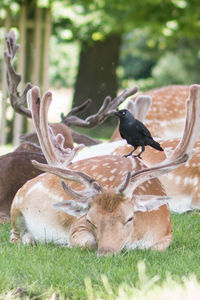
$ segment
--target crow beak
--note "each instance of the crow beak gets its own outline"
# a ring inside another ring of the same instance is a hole
[[[118,117],[119,117],[119,112],[117,111],[113,113],[115,114],[114,115]]]

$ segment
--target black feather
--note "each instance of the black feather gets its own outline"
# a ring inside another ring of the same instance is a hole
[[[148,145],[159,151],[163,151],[163,150],[159,143],[155,141],[152,137],[150,132],[145,126],[143,123],[136,119],[134,117],[131,113],[131,112],[125,109],[113,113],[120,119],[119,130],[121,137],[126,140],[128,144],[132,145],[134,148],[126,157],[131,155],[140,145],[142,148],[141,152],[136,156],[140,158],[141,158],[141,155],[144,151],[146,146]]]

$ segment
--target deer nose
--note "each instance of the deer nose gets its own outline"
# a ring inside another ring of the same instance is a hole
[[[103,247],[99,249],[98,250],[98,256],[105,256],[112,255],[116,255],[117,252],[116,251],[114,248],[107,247]]]

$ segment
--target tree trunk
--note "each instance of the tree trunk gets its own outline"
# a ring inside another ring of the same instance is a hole
[[[116,74],[116,68],[118,64],[119,57],[119,53],[121,42],[121,36],[116,34],[112,34],[102,41],[99,41],[89,45],[85,42],[83,43],[80,55],[79,68],[76,82],[75,87],[75,91],[73,101],[73,106],[79,105],[88,98],[92,99],[92,103],[89,108],[80,115],[81,117],[85,117],[90,115],[96,113],[100,106],[101,106],[104,99],[107,96],[115,97],[118,89],[118,84]]]

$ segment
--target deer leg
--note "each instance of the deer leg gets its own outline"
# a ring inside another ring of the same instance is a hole
[[[90,227],[90,226],[86,220],[85,216],[83,216],[72,224],[70,240],[71,245],[74,246],[83,248],[87,248],[92,249],[97,248],[96,240],[94,235]]]
[[[132,146],[135,148],[128,154],[123,156],[126,157],[131,156],[134,151],[139,147],[136,146]]]
[[[155,244],[150,248],[153,250],[162,251],[166,250],[171,243],[172,241],[172,233],[170,233],[161,240]]]
[[[29,244],[34,245],[35,243],[34,239],[32,237],[27,231],[27,230],[24,217],[21,212],[20,210],[15,209],[15,211],[14,215],[12,215],[12,229],[10,238],[10,242],[13,243],[19,242],[22,241],[24,245],[25,244]],[[10,213],[12,214],[12,212]]]

